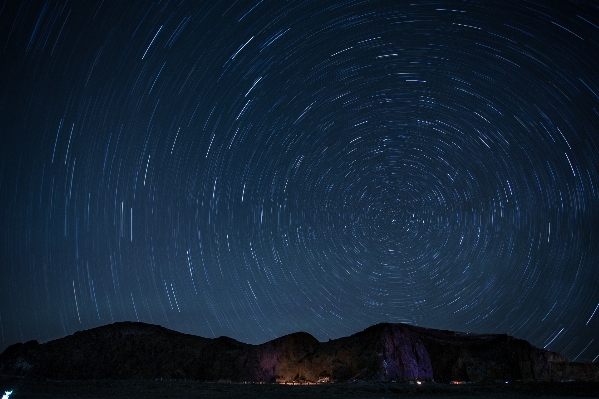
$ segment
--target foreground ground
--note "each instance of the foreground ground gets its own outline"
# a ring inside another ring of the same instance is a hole
[[[44,381],[36,380],[0,378],[0,394],[12,390],[11,399],[40,398],[38,399],[71,398],[127,398],[131,399],[138,398],[154,399],[163,398],[208,398],[212,399],[231,398],[308,398],[312,399],[345,398],[393,398],[416,397],[421,399],[432,398],[529,398],[533,397],[552,398],[599,398],[599,383],[582,383],[578,382],[552,383],[473,384],[457,386],[445,384],[428,384],[419,386],[395,383],[355,384],[334,384],[314,386],[301,386],[225,384],[178,381],[117,381],[111,380],[89,381]]]

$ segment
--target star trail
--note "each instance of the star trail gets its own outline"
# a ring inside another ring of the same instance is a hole
[[[591,1],[214,1],[5,1],[0,6],[0,347],[33,339],[45,341],[116,321],[141,321],[207,337],[228,336],[255,345],[295,331],[308,331],[321,341],[347,335],[382,321],[477,333],[506,333],[580,361],[595,361],[599,354],[599,7]]]

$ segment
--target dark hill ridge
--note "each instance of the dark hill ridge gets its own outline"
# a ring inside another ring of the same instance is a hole
[[[409,380],[414,379],[443,381],[544,380],[574,379],[579,380],[599,380],[599,366],[595,364],[570,362],[564,356],[534,347],[526,341],[503,335],[477,335],[430,329],[401,324],[377,324],[353,335],[321,343],[309,334],[301,332],[287,335],[259,345],[246,344],[227,337],[211,339],[176,332],[159,326],[132,322],[121,322],[84,331],[43,344],[33,341],[15,344],[7,348],[0,356],[0,374],[8,376],[22,376],[57,379],[183,379],[205,381],[294,381],[303,380],[314,381],[328,377],[332,380],[345,381],[352,379],[373,380]]]

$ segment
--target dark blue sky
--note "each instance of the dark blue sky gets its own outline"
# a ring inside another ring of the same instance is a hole
[[[507,333],[580,361],[599,357],[599,11],[593,2],[495,1],[179,1],[7,1],[0,6],[0,347],[32,339],[44,341],[115,321],[137,320],[207,337],[226,335],[245,342],[260,343],[291,332],[307,331],[320,340],[348,335],[381,321],[471,332]]]

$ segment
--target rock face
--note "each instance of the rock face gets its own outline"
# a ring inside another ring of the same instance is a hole
[[[378,324],[351,336],[329,341],[318,345],[315,351],[298,362],[288,363],[281,368],[280,373],[286,377],[292,375],[294,370],[298,370],[299,377],[312,381],[317,381],[319,377],[329,376],[335,380],[361,379],[366,380],[394,380],[430,379],[434,378],[431,359],[428,352],[419,336],[412,330],[410,326],[398,324]]]
[[[470,334],[411,327],[422,340],[430,354],[435,375],[435,379],[441,381],[450,381],[454,380],[465,381],[523,380],[528,381],[577,380],[599,380],[599,365],[591,363],[570,362],[565,356],[534,347],[529,342],[503,334],[486,335]]]
[[[76,333],[70,336],[43,344],[34,341],[12,345],[0,355],[0,375],[58,379],[182,379],[208,381],[310,381],[328,380],[345,381],[353,379],[382,381],[389,380],[403,381],[416,379],[441,381],[546,380],[560,379],[599,380],[599,366],[595,364],[569,362],[564,356],[536,348],[525,341],[504,335],[476,335],[428,329],[400,324],[378,324],[351,336],[320,343],[308,333],[295,333],[258,345],[250,345],[225,337],[210,339],[180,333],[158,326],[141,323],[121,322]]]

